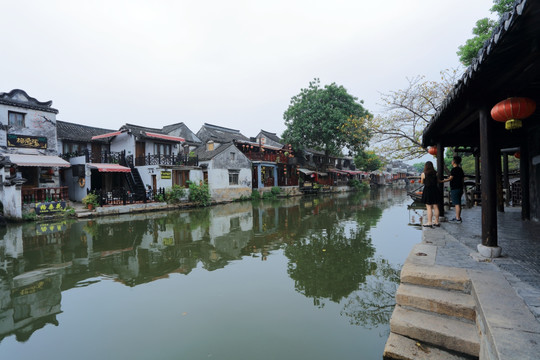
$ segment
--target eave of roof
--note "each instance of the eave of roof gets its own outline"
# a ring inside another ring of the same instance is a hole
[[[510,56],[507,48],[513,45],[510,38],[516,27],[529,12],[537,11],[538,3],[530,0],[516,0],[513,9],[502,17],[499,24],[493,31],[491,38],[485,44],[471,64],[447,96],[423,132],[422,143],[424,147],[435,144],[437,132],[441,132],[441,127],[454,117],[458,117],[471,122],[479,108],[476,104],[481,96],[494,98],[500,90],[491,83],[487,84],[492,74],[497,73],[509,76],[508,72],[496,61]]]

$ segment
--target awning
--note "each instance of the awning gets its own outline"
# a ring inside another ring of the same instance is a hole
[[[145,135],[149,137],[157,138],[167,140],[178,142],[185,142],[185,139],[181,137],[179,137],[168,135],[153,133],[149,132],[145,132]]]
[[[33,155],[9,154],[9,160],[13,163],[19,166],[49,167],[70,167],[71,164],[57,156]]]
[[[99,135],[98,135],[91,137],[91,140],[93,140],[105,138],[116,136],[121,134],[123,132],[121,131],[117,131],[115,132],[107,133]]]
[[[315,173],[315,171],[309,170],[304,168],[300,168],[297,170],[307,175],[312,175],[310,174]]]
[[[131,168],[123,166],[117,164],[99,163],[90,163],[92,164],[88,164],[89,168],[98,169],[99,172],[131,172]]]
[[[329,172],[345,175],[349,175],[349,173],[345,171],[334,169],[330,169],[332,170],[328,170]]]
[[[323,172],[319,172],[310,170],[304,168],[300,168],[297,170],[307,175],[312,175],[310,174],[316,173],[320,176],[328,176],[328,173]]]

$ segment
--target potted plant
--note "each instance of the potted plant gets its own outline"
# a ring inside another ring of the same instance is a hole
[[[91,210],[95,207],[99,206],[99,198],[97,194],[93,193],[89,193],[82,199],[82,203],[87,206],[87,208]]]

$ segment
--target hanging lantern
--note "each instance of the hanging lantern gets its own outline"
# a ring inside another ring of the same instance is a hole
[[[518,152],[515,152],[514,156],[516,159],[520,159],[520,154],[521,156],[520,151],[516,151]]]
[[[438,155],[437,154],[437,147],[429,147],[428,149],[428,153],[434,156]]]
[[[491,115],[494,120],[500,122],[505,122],[505,128],[508,130],[518,129],[522,127],[522,121],[520,120],[526,118],[533,114],[536,108],[536,104],[531,98],[511,97],[496,104],[491,111]]]

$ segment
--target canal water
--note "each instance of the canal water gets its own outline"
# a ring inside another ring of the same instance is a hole
[[[187,211],[115,216],[82,221],[13,225],[0,231],[0,359],[362,359],[381,359],[387,337],[401,265],[414,244],[420,241],[419,228],[408,225],[415,216],[407,207],[411,202],[404,190],[384,189],[377,191],[235,203]]]

